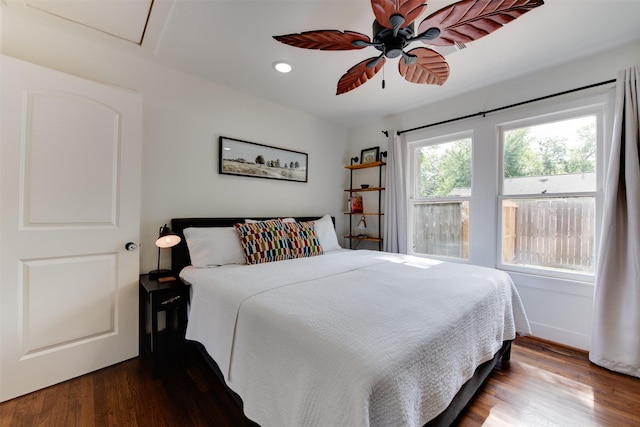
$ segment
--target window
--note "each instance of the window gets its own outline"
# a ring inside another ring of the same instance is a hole
[[[502,157],[501,196],[500,263],[503,268],[514,270],[534,270],[539,273],[558,276],[564,273],[593,275],[595,258],[597,167],[598,131],[602,113],[595,110],[583,111],[566,115],[521,121],[514,125],[499,127]]]
[[[410,252],[414,254],[430,255],[468,259],[469,237],[469,201],[471,196],[472,164],[472,138],[467,135],[456,135],[410,144],[410,156],[412,167],[412,196],[410,200]]]

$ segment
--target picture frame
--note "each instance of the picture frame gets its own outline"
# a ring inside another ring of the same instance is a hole
[[[358,195],[352,195],[349,202],[350,202],[350,213],[363,213],[363,200],[362,196]]]
[[[301,152],[227,137],[219,136],[219,174],[301,182],[308,182],[308,154]]]
[[[377,162],[379,158],[379,147],[371,147],[373,148],[369,148],[361,150],[361,164],[365,164]]]

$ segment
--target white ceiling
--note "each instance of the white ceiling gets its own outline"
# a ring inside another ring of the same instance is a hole
[[[25,6],[35,10],[44,12],[56,17],[68,20],[77,24],[85,25],[97,30],[138,44],[142,42],[146,24],[154,0],[116,1],[71,1],[49,0],[23,0]]]
[[[370,35],[373,15],[369,0],[252,0],[154,0],[142,47],[113,36],[113,43],[134,50],[154,61],[254,96],[348,126],[367,120],[414,108],[490,84],[509,79],[607,49],[640,38],[640,0],[551,0],[464,49],[446,55],[451,71],[448,81],[441,87],[407,83],[398,73],[397,60],[388,60],[383,72],[387,88],[381,89],[382,71],[361,87],[342,95],[335,95],[337,81],[352,65],[379,53],[373,48],[336,52],[308,50],[288,46],[275,41],[271,36],[321,29],[350,30]],[[132,23],[134,35],[141,23],[140,3],[149,6],[149,0],[22,0],[34,3],[64,3],[66,8],[78,4],[130,5],[139,20]],[[125,21],[96,7],[95,25],[84,8],[83,13],[84,24],[98,28],[104,34],[105,19],[115,20],[119,26]],[[453,2],[449,0],[427,0],[427,11],[417,19],[417,24],[428,15]],[[271,65],[278,60],[285,60],[293,65],[293,71],[287,75],[275,72]],[[73,29],[80,24],[48,15]],[[422,43],[413,43],[410,48],[419,47]],[[5,0],[9,5],[17,0]]]

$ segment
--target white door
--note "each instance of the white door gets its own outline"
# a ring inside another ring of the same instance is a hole
[[[136,356],[138,352],[137,332],[139,253],[124,250],[126,242],[139,242],[142,103],[141,95],[86,80],[0,55],[0,138],[0,402]]]

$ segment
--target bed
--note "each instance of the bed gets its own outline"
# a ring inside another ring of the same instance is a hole
[[[196,342],[216,373],[250,418],[262,426],[417,426],[452,425],[495,366],[510,357],[510,344],[516,333],[529,334],[529,325],[517,291],[506,273],[493,269],[381,252],[343,249],[338,246],[332,217],[289,218],[297,224],[313,224],[315,242],[325,249],[321,255],[243,265],[231,232],[236,224],[245,223],[246,218],[178,218],[172,220],[172,230],[183,237],[181,244],[172,248],[172,270],[193,287],[186,339]],[[272,218],[252,218],[259,224]]]

